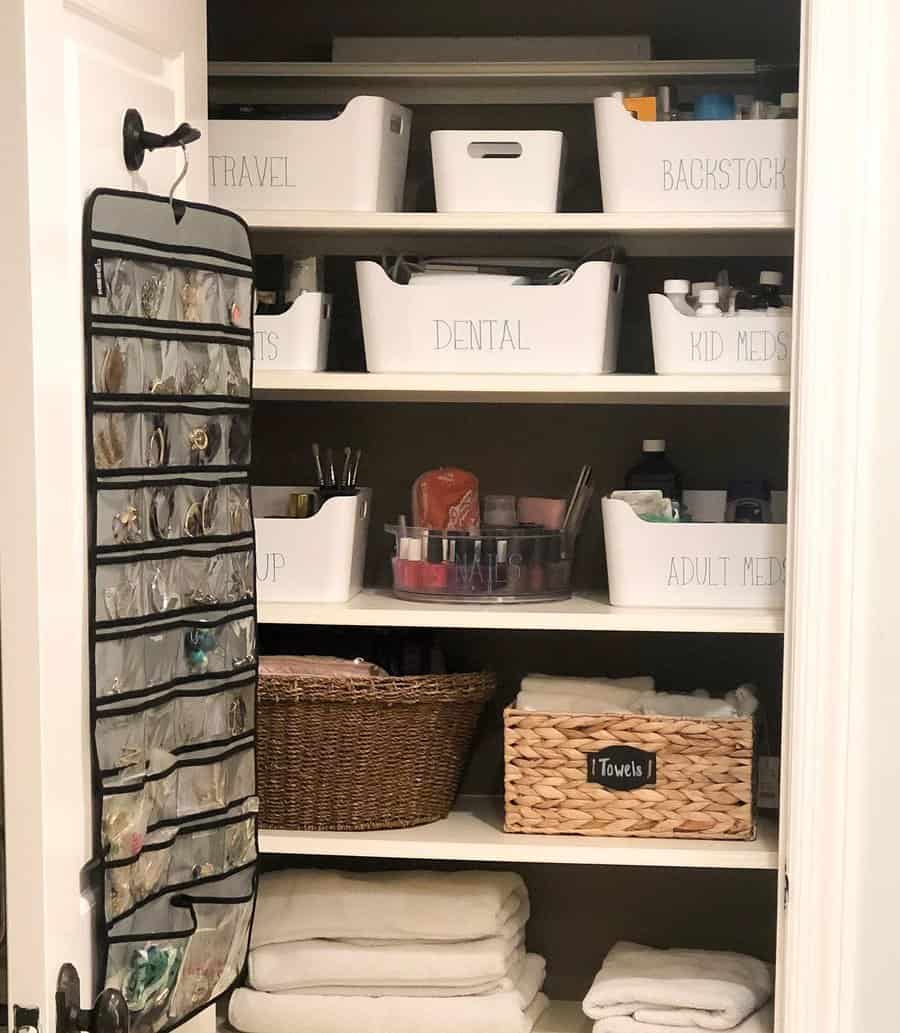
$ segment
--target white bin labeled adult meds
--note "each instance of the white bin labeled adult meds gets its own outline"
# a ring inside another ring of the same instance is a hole
[[[257,594],[258,602],[346,602],[358,593],[362,588],[371,504],[371,489],[360,489],[357,495],[334,497],[326,500],[313,516],[302,519],[288,517],[289,496],[293,492],[315,491],[308,487],[253,487],[252,492],[256,538]]]
[[[285,312],[277,315],[257,314],[254,318],[254,377],[258,372],[277,371],[314,372],[325,370],[331,322],[332,298],[331,294],[309,291],[299,295]]]
[[[559,209],[565,148],[564,133],[555,131],[470,131],[443,130],[431,132],[431,142],[437,212],[555,212]]]
[[[595,98],[594,107],[603,202],[605,212],[652,212],[691,211],[702,212],[791,211],[794,207],[796,174],[797,120],[783,119],[647,122],[634,119],[617,97]]]
[[[381,97],[355,96],[337,116],[324,119],[214,119],[209,121],[209,177],[211,202],[242,210],[305,210],[387,212],[402,210],[412,114],[410,110]]]
[[[373,373],[400,373],[597,374],[615,371],[618,334],[624,288],[624,266],[594,260],[582,264],[566,282],[549,285],[494,285],[489,274],[466,278],[467,283],[429,283],[426,279],[413,285],[400,285],[390,278],[378,262],[358,261],[357,270],[367,368]]]
[[[651,293],[649,301],[655,370],[659,374],[766,374],[787,375],[790,371],[792,328],[792,314],[772,315],[746,309],[714,319],[705,319],[679,311],[668,296]]]
[[[786,524],[766,523],[651,522],[640,518],[626,501],[609,498],[602,499],[602,512],[611,604],[617,606],[650,607],[779,608],[784,606],[786,563]],[[725,492],[684,492],[684,501],[693,514],[708,516],[712,508],[720,518],[724,515]]]

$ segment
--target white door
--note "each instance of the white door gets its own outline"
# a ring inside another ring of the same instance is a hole
[[[191,171],[178,196],[206,200],[206,0],[5,0],[0,5],[0,52],[5,124],[0,139],[0,277],[8,315],[2,366],[3,503],[0,507],[0,605],[8,906],[8,1002],[40,1009],[41,1029],[52,1033],[55,983],[62,963],[74,962],[81,976],[84,1007],[96,990],[94,919],[102,903],[90,894],[98,873],[88,868],[94,849],[88,712],[84,404],[81,229],[84,198],[98,185],[166,194],[183,162],[180,150],[150,152],[138,174],[128,173],[122,158],[122,119],[127,107],[138,108],[148,130],[167,134],[184,120],[202,130],[205,137],[190,146]]]

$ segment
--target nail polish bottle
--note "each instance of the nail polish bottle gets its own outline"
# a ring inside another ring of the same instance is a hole
[[[455,539],[455,549],[453,589],[454,594],[465,595],[473,594],[474,590],[473,581],[473,575],[475,567],[475,540],[467,535],[462,535]]]
[[[444,561],[444,537],[440,531],[429,531],[426,546],[426,559],[422,566],[421,575],[422,589],[430,593],[442,593],[447,591],[451,566]]]
[[[528,568],[527,583],[529,593],[539,594],[545,591],[545,563],[547,555],[547,536],[536,536],[532,542],[531,556]]]
[[[562,535],[552,535],[547,542],[547,559],[545,567],[545,582],[547,590],[557,592],[568,591],[570,587],[570,574],[571,562],[562,558]]]
[[[523,534],[514,535],[509,540],[507,559],[507,583],[509,595],[523,595],[528,593],[528,570],[531,552],[531,539]]]

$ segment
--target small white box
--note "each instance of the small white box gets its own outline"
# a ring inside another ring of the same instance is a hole
[[[314,490],[302,487],[253,487],[252,493],[256,539],[257,577],[257,598],[261,602],[346,602],[362,589],[371,502],[371,489],[361,489],[357,495],[327,499],[317,513],[305,519],[293,519],[287,516],[290,493]]]
[[[402,210],[412,114],[410,110],[383,98],[364,96],[352,98],[341,113],[332,119],[209,120],[209,174],[211,202],[240,210],[305,210],[387,212]]]
[[[284,371],[313,372],[324,370],[326,366],[332,311],[332,295],[309,291],[299,295],[284,313],[277,315],[255,315],[254,320],[254,372],[271,370]]]
[[[786,555],[786,524],[712,523],[689,522],[661,523],[642,520],[625,501],[603,498],[602,511],[611,605],[639,607],[775,608],[784,607]],[[684,492],[684,501],[693,513],[708,513],[712,507],[723,515],[725,492]]]
[[[635,120],[617,97],[603,97],[594,99],[598,151],[604,212],[731,211],[790,211],[794,209],[797,144],[797,121],[788,119],[649,122]]]
[[[431,141],[437,212],[556,212],[559,208],[565,147],[564,134],[556,131],[464,131],[443,130],[431,132]]]
[[[789,374],[792,332],[792,315],[770,316],[764,313],[742,312],[717,318],[690,316],[678,311],[667,296],[660,294],[650,294],[649,301],[655,370],[659,374]]]
[[[551,285],[492,286],[486,274],[485,285],[400,285],[391,279],[378,262],[364,261],[356,263],[367,366],[373,373],[399,373],[597,374],[615,371],[619,325],[624,287],[624,267],[595,260],[583,263],[566,283]]]

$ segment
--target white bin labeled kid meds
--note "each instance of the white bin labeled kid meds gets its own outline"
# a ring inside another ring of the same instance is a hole
[[[650,294],[649,301],[655,370],[659,374],[765,374],[788,375],[790,370],[792,315],[769,315],[764,312],[742,311],[715,319],[705,319],[680,312],[664,294]]]
[[[597,140],[604,212],[660,212],[683,211],[708,212],[793,211],[795,195],[797,140],[797,120],[789,119],[730,120],[651,122],[635,120],[617,97],[594,99]]]

